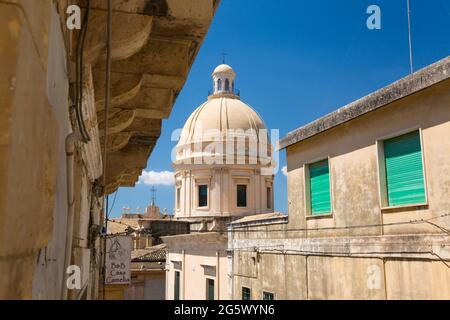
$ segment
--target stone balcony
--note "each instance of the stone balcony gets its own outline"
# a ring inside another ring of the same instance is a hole
[[[106,166],[106,191],[109,195],[121,186],[134,186],[143,169],[147,167],[147,161],[160,135],[162,120],[168,118],[178,95],[182,88],[219,4],[218,0],[115,0],[113,10],[111,82],[111,103],[108,117],[108,154]],[[101,0],[92,0],[90,18],[85,47],[84,63],[92,68],[92,75],[100,143],[103,150],[104,111],[106,51],[107,1]],[[83,11],[86,6],[86,0],[79,1]]]

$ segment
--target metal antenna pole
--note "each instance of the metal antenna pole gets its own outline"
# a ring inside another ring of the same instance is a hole
[[[407,6],[408,24],[408,29],[409,47],[410,65],[410,72],[411,74],[414,72],[413,67],[413,60],[412,45],[411,26],[411,15],[410,4],[410,0],[407,0]]]

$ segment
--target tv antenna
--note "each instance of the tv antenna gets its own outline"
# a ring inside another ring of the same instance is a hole
[[[410,73],[413,74],[413,61],[412,44],[411,25],[411,11],[410,0],[407,0],[407,7],[408,25],[408,31],[409,49],[410,68]]]

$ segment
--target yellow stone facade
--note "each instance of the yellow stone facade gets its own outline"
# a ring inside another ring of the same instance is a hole
[[[0,3],[0,144],[0,299],[98,299],[102,255],[98,234],[102,224],[103,190],[108,194],[114,192],[120,186],[134,186],[160,134],[162,119],[168,117],[207,32],[219,2],[211,0],[113,1],[111,87],[106,172],[106,186],[102,185],[102,157],[105,101],[106,1],[6,0]],[[75,59],[78,31],[66,29],[67,7],[72,4],[79,5],[84,15],[88,2],[91,8],[84,52],[83,113],[85,126],[91,138],[88,143],[81,143],[77,137],[78,128],[73,110],[75,73]],[[67,291],[64,280],[67,265],[78,265],[81,270],[81,289]]]
[[[450,141],[444,137],[450,136],[450,58],[448,57],[397,82],[290,133],[280,143],[287,153],[288,217],[271,221],[235,222],[229,229],[228,249],[234,252],[231,274],[233,278],[233,297],[240,300],[243,287],[251,289],[251,299],[262,299],[264,292],[274,293],[275,299],[450,299],[450,237],[448,233],[450,221]],[[401,207],[385,208],[381,197],[379,141],[413,130],[420,130],[421,135],[425,182],[427,197],[426,203]],[[332,214],[309,216],[305,172],[307,164],[328,157],[330,172]]]

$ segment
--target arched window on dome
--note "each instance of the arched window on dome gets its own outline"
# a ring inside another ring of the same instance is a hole
[[[232,81],[231,84],[231,92],[234,92],[234,81]]]
[[[225,91],[228,91],[226,92],[230,91],[230,88],[229,79],[226,79],[225,82]]]
[[[222,91],[222,81],[223,80],[219,79],[217,81],[217,89],[218,91]]]

